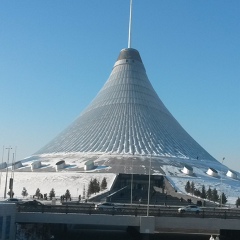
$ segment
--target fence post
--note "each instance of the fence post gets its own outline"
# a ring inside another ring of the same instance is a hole
[[[160,207],[158,210],[158,216],[160,216]]]
[[[135,208],[135,216],[137,216],[138,210],[139,209]]]
[[[115,208],[113,206],[112,210],[112,214],[114,217],[115,212]]]
[[[68,212],[68,205],[66,203],[66,215]]]
[[[91,215],[92,211],[91,207],[92,209],[92,206],[90,206],[89,209],[89,215]]]

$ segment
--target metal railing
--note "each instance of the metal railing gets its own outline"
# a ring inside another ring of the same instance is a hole
[[[95,208],[93,204],[75,205],[52,205],[24,206],[24,204],[16,204],[17,211],[21,213],[25,212],[52,213],[63,213],[67,214],[71,213],[80,214],[94,214],[117,215],[124,215],[143,216],[147,216],[147,206],[145,205],[133,206],[129,206],[125,205],[120,208],[106,208],[102,210]],[[198,218],[210,218],[233,219],[240,219],[240,210],[236,209],[231,209],[209,208],[203,208],[201,212],[197,213],[193,212],[189,212],[179,213],[177,207],[167,207],[151,206],[149,209],[149,216],[162,217],[178,217],[187,218],[191,217]]]

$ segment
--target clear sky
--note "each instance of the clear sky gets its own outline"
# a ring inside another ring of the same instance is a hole
[[[2,157],[3,146],[12,146],[13,150],[17,147],[17,161],[34,153],[46,144],[73,121],[85,108],[96,95],[106,81],[121,49],[127,47],[128,38],[129,0],[50,0],[34,1],[30,0],[16,1],[1,0],[0,13],[0,153]],[[132,47],[140,52],[148,77],[159,96],[169,110],[189,134],[214,157],[220,161],[225,157],[224,164],[233,169],[240,171],[240,0],[213,0],[133,0]]]

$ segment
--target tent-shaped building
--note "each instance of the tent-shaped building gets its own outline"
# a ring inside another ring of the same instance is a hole
[[[157,190],[164,194],[164,189],[167,185],[172,187],[175,196],[181,188],[181,184],[190,178],[199,185],[208,180],[219,185],[219,174],[224,166],[217,161],[186,132],[165,106],[155,91],[149,80],[139,52],[128,44],[128,48],[121,50],[108,79],[97,95],[76,120],[51,141],[32,156],[25,160],[24,163],[40,162],[44,164],[34,171],[49,172],[60,171],[49,175],[54,180],[56,175],[66,176],[65,181],[73,179],[73,189],[77,189],[74,180],[79,178],[80,174],[89,175],[86,171],[97,173],[98,172],[116,173],[113,186],[116,194],[120,190],[124,192],[125,199],[130,202],[134,201],[133,196],[137,196],[141,190],[141,202],[155,201],[149,195]],[[221,180],[225,178],[225,176],[221,176]],[[71,173],[75,176],[70,178]],[[206,175],[206,168],[209,170]]]
[[[75,153],[117,154],[121,155],[128,154],[138,156],[150,155],[183,158],[205,159],[211,161],[216,161],[213,157],[198,144],[181,126],[164,105],[153,88],[147,76],[142,60],[138,51],[132,48],[126,48],[121,51],[118,58],[108,79],[95,98],[73,123],[49,143],[35,154],[40,155],[44,154]]]

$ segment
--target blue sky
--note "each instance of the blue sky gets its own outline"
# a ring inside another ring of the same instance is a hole
[[[129,0],[91,0],[11,1],[2,0],[0,11],[0,152],[2,157],[3,146],[17,147],[17,160],[27,157],[41,148],[74,120],[96,95],[107,79],[121,49],[127,47],[129,12]],[[157,0],[147,1],[133,0],[132,47],[137,49],[140,53],[150,80],[157,93],[166,106],[188,133],[215,158],[220,161],[225,157],[224,163],[232,169],[240,171],[240,13],[240,0],[227,0]]]

